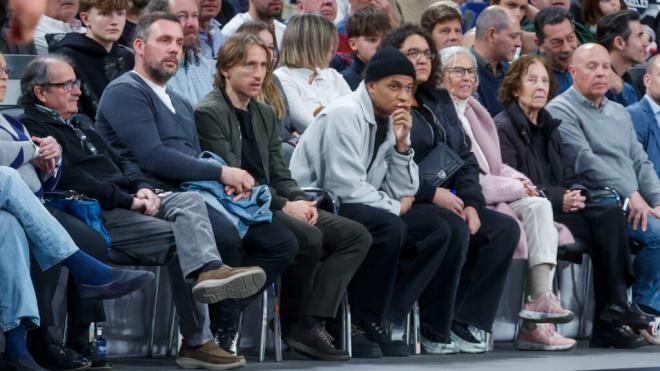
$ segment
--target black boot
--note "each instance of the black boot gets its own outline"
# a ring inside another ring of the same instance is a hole
[[[289,346],[299,352],[309,357],[329,361],[348,361],[350,357],[347,352],[335,348],[333,344],[334,339],[320,322],[308,328],[297,323],[290,326],[287,330],[284,339]]]

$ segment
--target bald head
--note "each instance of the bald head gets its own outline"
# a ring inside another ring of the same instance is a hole
[[[490,6],[483,11],[478,17],[475,29],[475,39],[483,40],[489,29],[493,29],[498,32],[503,30],[512,26],[513,22],[513,18],[509,12],[505,8],[495,5],[497,6]]]
[[[475,36],[475,49],[479,55],[492,63],[496,63],[513,60],[517,48],[521,47],[521,32],[520,25],[508,11],[500,6],[490,6],[483,11],[477,20]]]
[[[660,54],[657,54],[652,57],[649,60],[646,64],[646,72],[643,78],[643,81],[646,88],[646,94],[653,99],[656,103],[660,104]]]
[[[573,56],[571,64],[569,66],[569,70],[573,78],[573,84],[576,90],[588,99],[598,104],[609,89],[609,75],[611,71],[611,64],[609,54],[605,48],[598,44],[588,43],[577,48]]]

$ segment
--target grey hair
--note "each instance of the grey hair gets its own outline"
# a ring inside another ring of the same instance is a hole
[[[660,54],[656,54],[651,57],[648,60],[645,65],[646,69],[646,74],[650,74],[649,75],[653,74],[653,73],[656,68],[655,64],[656,60],[656,59],[660,58]]]
[[[491,6],[482,11],[477,20],[475,30],[475,38],[478,40],[482,40],[486,34],[488,29],[493,28],[498,32],[511,26],[513,21],[507,12],[502,7],[496,6]]]
[[[172,0],[150,0],[145,10],[145,13],[163,12],[167,13],[171,13]]]
[[[457,55],[463,54],[469,56],[472,62],[474,67],[477,67],[477,62],[475,57],[467,48],[460,46],[452,46],[443,49],[439,52],[440,56],[440,69],[443,70],[451,61],[455,59]]]
[[[23,106],[31,105],[40,103],[34,92],[34,88],[39,85],[50,83],[50,77],[49,66],[54,63],[60,62],[65,63],[74,68],[74,64],[71,58],[63,55],[55,54],[50,54],[45,56],[40,56],[31,61],[27,66],[20,81],[21,93],[18,103]]]

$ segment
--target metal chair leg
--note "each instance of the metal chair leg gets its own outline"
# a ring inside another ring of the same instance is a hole
[[[412,352],[416,355],[421,354],[420,322],[419,311],[419,305],[417,301],[413,304],[412,313],[412,340]]]
[[[264,290],[262,294],[261,306],[262,310],[262,316],[260,336],[259,353],[259,362],[264,362],[265,358],[267,337],[267,324],[268,294],[268,290]]]
[[[410,347],[411,345],[411,313],[410,311],[406,317],[406,319],[404,325],[404,340],[406,345]]]
[[[280,316],[280,307],[278,291],[276,286],[274,283],[273,287],[274,295],[274,326],[275,358],[276,362],[281,362],[283,358],[282,355],[282,336]]]
[[[175,308],[172,302],[171,312],[169,321],[168,344],[166,353],[166,357],[169,358],[174,354],[178,353],[178,322]],[[176,346],[176,350],[173,351],[174,343],[174,337],[177,337]]]
[[[345,293],[344,298],[342,302],[342,317],[341,321],[342,327],[342,334],[341,349],[347,352],[352,358],[352,334],[351,319],[350,306],[347,293]]]
[[[154,294],[154,301],[152,309],[152,316],[150,326],[150,330],[147,345],[147,358],[153,358],[153,347],[155,334],[156,322],[157,307],[159,294],[160,276],[161,272],[161,267],[157,266],[155,271]]]
[[[587,327],[586,323],[588,304],[590,293],[591,280],[592,272],[592,264],[591,257],[586,257],[585,268],[584,288],[583,293],[583,306],[580,321],[580,326],[579,333],[581,337],[587,337]]]

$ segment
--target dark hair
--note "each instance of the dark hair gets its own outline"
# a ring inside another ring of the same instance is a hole
[[[399,49],[408,37],[415,35],[418,35],[424,38],[428,44],[431,51],[436,57],[431,61],[431,72],[428,80],[422,84],[418,86],[419,89],[430,90],[434,88],[438,81],[438,69],[439,61],[437,49],[434,41],[430,34],[418,25],[407,23],[389,33],[381,43],[380,48],[387,47],[392,47]]]
[[[548,73],[549,83],[548,102],[556,93],[557,89],[557,85],[551,68],[545,59],[538,55],[534,54],[527,54],[519,58],[511,63],[505,75],[499,91],[499,99],[503,106],[506,107],[517,100],[514,93],[520,90],[523,77],[528,71],[531,65],[538,63],[542,64]]]
[[[615,37],[620,37],[627,41],[631,33],[629,22],[632,21],[639,21],[640,19],[639,14],[633,10],[622,10],[617,12],[609,14],[600,19],[597,26],[596,38],[598,43],[605,47],[609,52],[612,49]]]
[[[147,13],[140,18],[137,25],[135,33],[137,39],[146,40],[148,37],[149,31],[152,25],[156,22],[161,20],[165,20],[173,22],[179,25],[181,24],[177,16],[173,14],[165,12],[155,11],[157,12]]]
[[[601,18],[605,16],[601,11],[599,6],[600,0],[583,0],[582,4],[583,6],[581,15],[582,15],[582,21],[588,25],[596,25]],[[627,6],[623,0],[619,0],[621,10],[627,9]]]
[[[70,57],[58,54],[49,54],[49,55],[37,57],[27,65],[20,81],[21,93],[18,102],[20,106],[27,106],[41,103],[34,93],[34,88],[39,85],[50,83],[50,77],[49,66],[56,62],[62,62],[67,64],[74,68],[74,63]]]
[[[426,9],[422,14],[420,24],[423,29],[432,34],[434,28],[438,23],[442,23],[453,20],[458,20],[462,25],[462,17],[460,13],[454,8],[450,6],[446,5],[439,5],[435,6],[432,6]]]
[[[391,25],[387,16],[382,10],[372,6],[368,6],[358,10],[348,18],[346,25],[346,33],[347,37],[373,36],[384,35],[388,33],[391,29]]]
[[[571,26],[574,27],[572,23],[572,17],[570,13],[567,9],[560,7],[555,6],[551,6],[543,9],[538,12],[534,20],[535,35],[541,43],[545,40],[544,27],[548,25],[554,25],[559,24],[567,20],[571,21]]]

